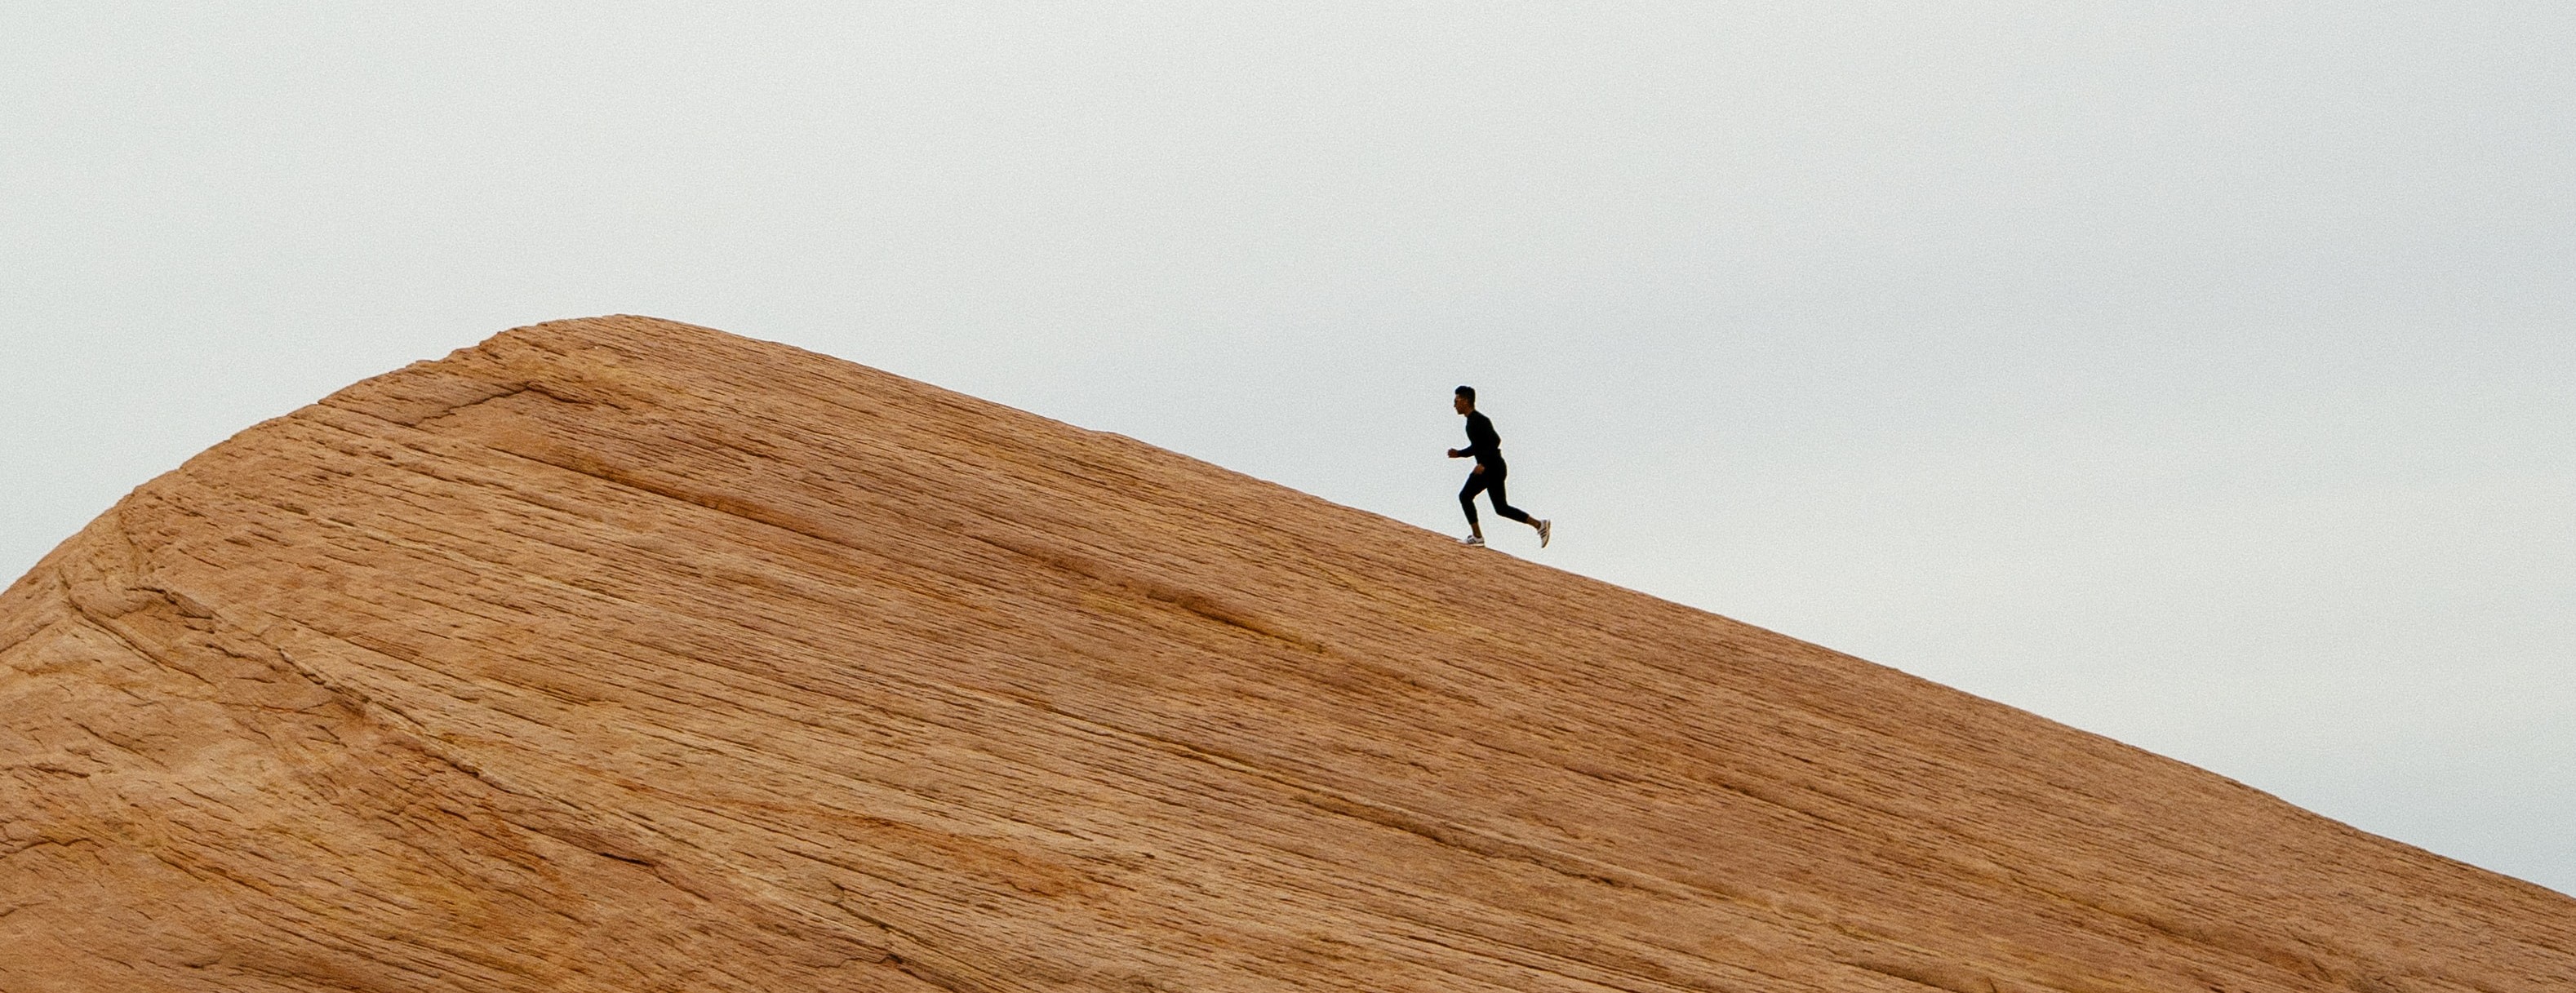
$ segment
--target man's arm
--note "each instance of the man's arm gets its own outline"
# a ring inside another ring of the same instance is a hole
[[[1468,447],[1458,450],[1461,456],[1475,456],[1481,462],[1488,458],[1499,457],[1499,435],[1493,428],[1490,421],[1478,416],[1471,416],[1467,426]]]

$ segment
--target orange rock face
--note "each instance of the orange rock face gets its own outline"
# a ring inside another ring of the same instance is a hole
[[[135,492],[0,597],[0,990],[1632,991],[2287,991],[2511,993],[2576,990],[2576,901],[2320,819],[2227,779],[1783,636],[1494,553],[1172,454],[790,348],[644,318],[537,325],[364,383],[238,436]]]

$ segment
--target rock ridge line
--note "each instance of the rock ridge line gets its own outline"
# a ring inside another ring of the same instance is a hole
[[[1115,435],[1082,429],[818,354],[655,318],[618,316],[540,323],[361,383],[245,431],[131,493],[0,596],[0,993],[95,991],[1394,991],[2009,993],[2535,993],[2576,989],[2576,900],[2322,819],[2226,778],[1782,635],[1448,539]]]

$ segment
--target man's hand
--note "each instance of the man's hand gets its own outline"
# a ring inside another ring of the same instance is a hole
[[[1471,475],[1479,475],[1483,472],[1484,467],[1481,463],[1471,469]]]
[[[1446,451],[1449,458],[1454,458],[1464,457],[1466,453],[1462,450],[1453,448]]]

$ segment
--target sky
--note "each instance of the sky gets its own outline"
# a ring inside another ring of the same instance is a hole
[[[2569,893],[2576,884],[2576,76],[2576,6],[2562,2],[2338,3],[939,3],[910,4],[13,4],[0,7],[0,572],[14,577],[129,490],[233,433],[359,380],[542,319],[638,312],[793,344],[1178,451],[1420,526],[1460,534],[1451,387],[1476,384],[1511,457],[1513,502],[1559,522],[1553,546],[1499,525],[1497,549],[1775,629],[2208,768],[2355,826]]]

